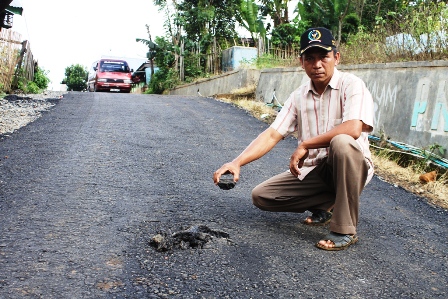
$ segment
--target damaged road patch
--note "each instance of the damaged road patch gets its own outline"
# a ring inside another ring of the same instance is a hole
[[[213,230],[208,227],[204,225],[199,226],[191,226],[173,233],[172,234],[171,230],[165,231],[161,231],[154,235],[149,242],[150,245],[160,252],[168,251],[174,249],[203,248],[206,244],[215,238],[224,239],[231,244],[232,242],[229,238],[229,234],[221,231]]]

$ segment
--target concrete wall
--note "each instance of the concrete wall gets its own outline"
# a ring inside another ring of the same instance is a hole
[[[203,79],[199,81],[192,83],[180,86],[170,90],[168,94],[175,95],[198,95],[207,97],[219,94],[226,94],[230,93],[234,90],[251,86],[256,86],[258,82],[260,74],[260,71],[252,69],[240,69],[242,70],[227,72],[222,75],[207,79]]]
[[[416,62],[358,65],[338,65],[339,70],[353,73],[363,79],[371,92],[374,100],[375,118],[374,122],[375,128],[373,134],[379,135],[381,129],[394,141],[406,143],[421,148],[425,148],[436,143],[442,146],[446,151],[444,156],[448,159],[448,61],[434,61],[430,62]],[[248,78],[257,85],[256,94],[257,100],[268,102],[272,100],[274,91],[278,100],[283,103],[292,91],[309,78],[301,68],[277,68],[261,70],[256,76],[256,71],[244,70],[240,72],[232,72],[217,78],[193,84],[190,89],[183,87],[177,88],[173,94],[197,95],[197,90],[204,90],[203,96],[210,96],[221,93],[229,93],[233,90],[249,84],[242,81]]]
[[[393,140],[410,144],[417,147],[424,148],[437,143],[448,151],[448,61],[435,61],[431,62],[418,62],[347,66],[339,69],[353,73],[362,78],[373,95],[375,114],[375,133],[379,133],[381,129]],[[448,157],[447,152],[444,157]]]

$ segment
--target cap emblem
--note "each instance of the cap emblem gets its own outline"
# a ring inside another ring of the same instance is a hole
[[[311,30],[308,35],[308,39],[310,40],[309,43],[317,41],[319,42],[323,42],[320,40],[321,36],[321,32],[318,30]]]

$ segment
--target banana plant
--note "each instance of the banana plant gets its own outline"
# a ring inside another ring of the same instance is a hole
[[[241,25],[250,32],[252,39],[256,40],[255,39],[254,34],[259,34],[261,38],[265,39],[266,35],[266,30],[264,24],[265,18],[259,14],[259,6],[255,2],[255,0],[242,0],[240,7],[241,16],[242,20]]]

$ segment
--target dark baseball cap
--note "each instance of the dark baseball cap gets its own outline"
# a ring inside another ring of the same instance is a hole
[[[319,47],[328,51],[330,51],[337,46],[334,38],[331,32],[327,29],[323,27],[318,27],[314,28],[311,28],[305,31],[302,35],[300,41],[300,56],[307,50],[312,47]]]

